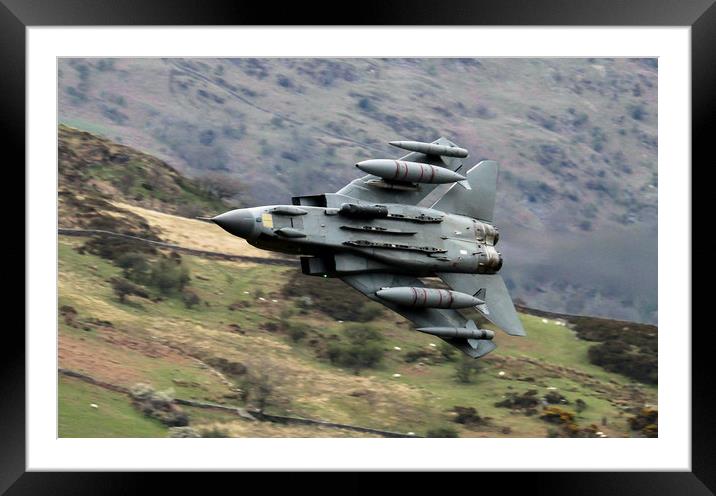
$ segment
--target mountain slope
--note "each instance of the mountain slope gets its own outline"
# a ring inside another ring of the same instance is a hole
[[[58,185],[60,225],[68,227],[74,222],[82,222],[91,219],[92,206],[114,210],[106,203],[121,197],[128,203],[161,211],[192,216],[199,213],[216,213],[226,209],[227,205],[219,196],[205,186],[184,177],[167,164],[154,157],[101,137],[60,124],[58,129],[59,181]],[[83,210],[86,215],[78,215]]]
[[[357,175],[349,165],[361,159],[396,154],[385,143],[391,139],[431,140],[445,134],[471,151],[474,162],[485,156],[503,163],[503,175],[498,210],[523,226],[537,228],[557,225],[567,229],[588,230],[615,224],[656,221],[656,65],[654,59],[60,59],[60,121],[86,126],[160,156],[195,175],[212,169],[238,176],[248,184],[257,203],[283,202],[292,195],[335,190]]]

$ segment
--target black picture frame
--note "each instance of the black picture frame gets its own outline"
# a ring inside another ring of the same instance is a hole
[[[692,155],[694,164],[702,156],[705,166],[712,139],[706,126],[716,113],[714,94],[716,83],[716,7],[713,0],[503,0],[499,2],[480,0],[457,0],[437,2],[422,0],[359,1],[332,9],[303,2],[288,3],[280,8],[270,2],[166,0],[0,0],[0,98],[5,157],[14,157],[14,164],[25,163],[25,28],[30,26],[165,25],[475,25],[631,26],[690,26],[692,49]],[[515,482],[556,494],[712,494],[716,486],[716,423],[711,414],[714,367],[708,340],[709,328],[692,334],[692,472],[604,472],[520,474],[472,474],[465,481],[465,489],[494,487],[508,479],[512,490]],[[6,326],[3,340],[0,385],[0,494],[71,494],[124,493],[165,483],[166,476],[113,473],[67,473],[25,472],[25,339],[15,327]],[[681,248],[693,257],[692,240],[680,240]],[[6,208],[19,222],[18,201]],[[218,490],[223,480],[213,477],[210,488]],[[356,475],[344,476],[341,486],[358,479]],[[184,476],[173,475],[173,484],[183,484]],[[24,247],[24,241],[15,247],[18,252]],[[682,329],[683,337],[692,329]],[[692,271],[690,265],[679,269]]]

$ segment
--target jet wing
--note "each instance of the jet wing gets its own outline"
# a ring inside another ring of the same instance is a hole
[[[467,320],[456,310],[448,309],[422,308],[399,306],[381,299],[375,293],[380,289],[386,287],[399,287],[403,286],[416,287],[421,287],[425,285],[418,279],[411,276],[379,272],[381,273],[365,273],[339,276],[344,282],[373,300],[380,303],[409,320],[417,327],[466,327]],[[474,358],[478,358],[495,349],[496,345],[490,340],[470,340],[477,344],[473,348],[466,338],[440,338]]]
[[[423,183],[419,184],[415,190],[409,189],[396,189],[384,188],[370,184],[370,181],[380,180],[376,175],[367,175],[352,181],[336,193],[347,196],[369,203],[399,203],[409,205],[416,205],[424,199],[439,186],[446,190],[450,185]],[[455,157],[439,156],[434,156],[416,152],[412,152],[397,159],[403,161],[424,163],[445,168],[454,171],[459,171],[463,166],[463,160]],[[431,143],[446,146],[458,146],[442,136]]]

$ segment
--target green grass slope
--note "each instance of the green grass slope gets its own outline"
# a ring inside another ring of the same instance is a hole
[[[118,437],[126,438],[137,437],[165,437],[168,429],[158,422],[145,417],[129,404],[125,395],[88,384],[76,379],[61,377],[59,381],[59,404],[58,433],[59,437],[101,438]]]
[[[298,269],[215,260],[183,255],[181,261],[190,273],[189,287],[201,301],[188,309],[179,294],[163,295],[149,286],[147,297],[129,296],[123,304],[113,292],[110,280],[123,272],[110,261],[80,249],[85,240],[61,237],[59,248],[60,341],[60,365],[124,387],[145,382],[174,396],[251,407],[256,405],[256,375],[271,389],[265,411],[423,435],[436,428],[448,426],[462,436],[499,436],[540,437],[555,434],[555,426],[541,419],[542,404],[534,415],[494,405],[508,396],[535,390],[540,398],[556,390],[570,403],[558,406],[573,414],[580,429],[594,424],[608,436],[633,436],[626,419],[634,412],[657,401],[657,387],[638,383],[589,363],[588,352],[595,344],[580,338],[560,320],[521,314],[528,338],[516,338],[497,333],[498,349],[481,361],[467,384],[455,379],[461,361],[459,354],[443,360],[437,339],[412,331],[408,323],[394,314],[374,308],[360,295],[336,281],[295,275]],[[96,386],[78,385],[76,380],[62,379],[60,391],[60,435],[75,436],[115,435],[164,436],[167,430],[133,411],[128,398],[111,392],[100,398]],[[351,301],[359,317],[384,337],[380,344],[385,356],[376,367],[356,371],[332,363],[327,352],[333,344],[344,342],[350,322],[337,320],[323,304],[311,301],[299,289],[315,283],[326,284],[335,291],[323,297],[346,309],[345,301]],[[327,431],[298,430],[190,409],[191,426],[214,426],[232,434],[251,437],[332,435]],[[455,422],[454,407],[474,408],[487,421],[464,424]],[[113,415],[99,415],[104,403],[125,405]],[[587,404],[583,411],[575,411],[578,398]],[[89,402],[101,405],[97,411],[88,407]]]

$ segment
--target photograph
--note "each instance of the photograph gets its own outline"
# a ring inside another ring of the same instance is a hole
[[[658,181],[660,59],[656,57],[56,57],[57,217],[57,438],[659,438],[658,255]]]

